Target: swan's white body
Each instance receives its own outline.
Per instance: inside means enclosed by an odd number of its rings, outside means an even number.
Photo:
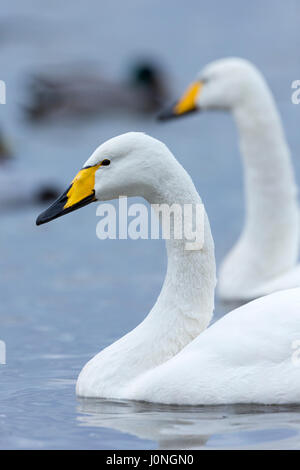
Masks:
[[[300,318],[300,288],[278,292],[253,301],[229,313],[202,333],[172,359],[140,376],[124,390],[124,397],[132,399],[177,404],[215,404],[238,403],[281,404],[300,402],[300,360],[295,359],[295,343],[299,346]]]
[[[139,400],[166,404],[197,405],[240,403],[275,404],[300,403],[300,288],[278,292],[251,302],[231,312],[215,323],[180,350],[181,332],[170,327],[167,321],[161,320],[170,333],[166,338],[161,335],[161,323],[151,323],[151,317],[130,333],[94,357],[85,367],[78,378],[77,387],[77,394],[83,397],[98,397]],[[184,332],[188,320],[182,316],[182,327]],[[294,348],[298,343],[298,351]],[[195,335],[200,330],[195,329]]]
[[[240,59],[223,59],[207,65],[199,75],[197,80],[203,84],[194,104],[202,110],[211,109],[224,109],[232,113],[238,130],[244,167],[246,210],[245,224],[241,236],[220,267],[218,279],[218,289],[220,297],[226,300],[238,299],[249,300],[282,289],[300,286],[300,264],[296,269],[300,243],[300,224],[296,185],[289,151],[279,115],[271,92],[261,73],[248,61]]]
[[[300,339],[300,289],[285,291],[260,299],[232,312],[206,330],[212,316],[214,304],[215,274],[214,246],[208,219],[204,216],[204,247],[198,251],[185,251],[185,239],[179,240],[172,238],[167,240],[168,264],[167,275],[159,298],[150,313],[138,327],[98,354],[84,367],[77,380],[77,394],[82,397],[118,398],[178,404],[261,403],[285,403],[300,402],[300,369],[292,359],[294,342]],[[189,176],[169,151],[161,142],[140,133],[129,133],[110,140],[100,146],[86,163],[84,172],[99,167],[95,175],[94,194],[98,200],[112,199],[125,194],[129,196],[142,196],[151,203],[180,204],[199,204],[201,200]],[[65,213],[60,206],[70,197],[69,193],[38,217],[38,224],[46,222]],[[76,192],[83,197],[80,175],[73,181],[72,198]],[[102,167],[100,163],[109,158],[112,163],[108,166]]]

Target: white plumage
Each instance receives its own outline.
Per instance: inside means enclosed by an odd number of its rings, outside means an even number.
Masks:
[[[185,240],[170,239],[166,241],[168,256],[168,269],[162,290],[152,310],[140,325],[94,357],[83,369],[77,381],[77,395],[84,397],[118,398],[187,405],[195,404],[246,403],[278,404],[300,402],[300,368],[293,359],[293,343],[300,338],[300,289],[279,292],[252,302],[230,313],[208,328],[214,308],[215,269],[214,246],[208,219],[205,215],[204,224],[205,241],[202,251],[185,251]],[[113,199],[125,194],[129,196],[142,196],[151,203],[182,204],[200,204],[201,200],[189,176],[164,144],[148,136],[138,133],[128,133],[107,141],[96,150],[84,166],[90,168],[109,158],[111,162],[110,166],[99,167],[96,173],[94,189],[97,200]],[[49,210],[38,218],[39,224],[49,220]],[[51,207],[52,218],[59,215]]]
[[[298,260],[300,241],[300,226],[296,184],[288,146],[285,137],[280,117],[271,92],[264,78],[254,65],[244,59],[229,58],[213,62],[205,67],[197,76],[197,82],[202,84],[199,92],[189,107],[194,105],[200,110],[226,110],[232,114],[238,130],[240,150],[243,159],[246,203],[244,227],[238,241],[226,257],[219,270],[218,290],[220,297],[226,300],[249,300],[282,289],[300,286],[300,265],[295,269]],[[188,108],[179,113],[184,115]]]

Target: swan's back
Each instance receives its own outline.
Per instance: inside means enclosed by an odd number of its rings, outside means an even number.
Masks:
[[[157,368],[146,373],[133,383],[127,393],[134,399],[166,403],[189,404],[254,403],[270,404],[293,403],[300,401],[300,288],[278,292],[251,302],[229,313],[201,334],[175,357]]]

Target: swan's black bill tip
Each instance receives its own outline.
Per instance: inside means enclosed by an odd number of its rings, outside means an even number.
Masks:
[[[38,226],[43,224],[43,222],[40,217],[39,215],[36,220],[36,225]]]
[[[71,187],[69,187],[67,191],[66,191],[47,209],[38,216],[36,220],[36,225],[38,226],[49,222],[53,220],[76,210],[96,201],[94,189],[91,194],[79,201],[72,205],[68,205],[68,195]]]
[[[157,116],[157,120],[160,121],[167,121],[174,118],[178,117],[174,109],[176,105],[176,104],[172,106],[170,106],[162,110]]]
[[[177,118],[180,118],[184,116],[188,115],[197,111],[199,111],[199,109],[196,105],[195,107],[183,112],[178,112],[176,109],[177,102],[174,105],[163,110],[157,115],[157,120],[162,122]]]
[[[44,213],[43,213],[39,215],[36,220],[36,225],[39,226],[44,224],[52,220],[52,218],[44,216]]]

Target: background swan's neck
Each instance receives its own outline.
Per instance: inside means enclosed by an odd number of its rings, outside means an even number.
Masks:
[[[244,163],[246,207],[246,220],[244,230],[240,242],[246,250],[251,251],[251,257],[264,260],[264,266],[261,266],[262,277],[266,278],[278,275],[295,265],[298,255],[299,238],[299,224],[298,215],[297,192],[289,150],[285,138],[280,118],[270,91],[263,79],[257,79],[244,102],[235,108],[233,112],[240,138],[240,147]]]
[[[205,213],[204,223],[205,229],[205,237],[204,246],[201,251],[185,251],[186,240],[173,240],[171,231],[171,239],[166,241],[168,258],[168,265],[166,277],[160,294],[155,305],[149,314],[139,326],[100,353],[88,363],[80,375],[77,386],[77,394],[90,396],[97,390],[98,396],[115,397],[122,397],[125,387],[138,375],[166,361],[175,355],[201,332],[210,322],[214,308],[215,270],[214,247],[208,219]],[[168,167],[158,178],[144,196],[152,204],[200,204],[201,200],[190,178],[180,165],[173,158],[167,161]]]

